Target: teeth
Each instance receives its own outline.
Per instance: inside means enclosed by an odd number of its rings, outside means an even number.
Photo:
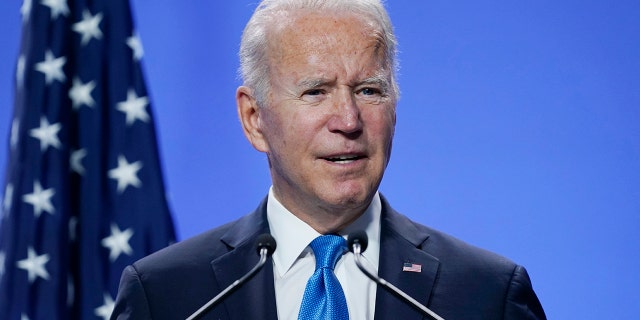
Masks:
[[[339,157],[328,158],[328,160],[329,160],[336,163],[349,163],[359,158],[356,156],[337,156]]]

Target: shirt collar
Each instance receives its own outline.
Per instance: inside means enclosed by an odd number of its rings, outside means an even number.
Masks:
[[[273,186],[269,191],[267,206],[267,217],[271,233],[277,242],[277,249],[273,255],[273,259],[276,271],[281,278],[302,254],[308,246],[311,241],[320,235],[320,234],[307,224],[294,215],[281,204],[275,197],[273,191]],[[365,230],[368,238],[368,243],[367,250],[362,254],[377,270],[379,255],[381,201],[377,191],[369,206],[361,217],[343,229],[340,234],[345,237],[351,232],[359,230]]]

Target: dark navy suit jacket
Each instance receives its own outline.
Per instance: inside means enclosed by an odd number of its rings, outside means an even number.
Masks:
[[[393,210],[383,197],[380,244],[379,275],[431,309],[446,320],[489,319],[546,319],[544,313],[525,269],[503,257],[472,246],[443,233],[416,223]],[[173,245],[138,261],[124,270],[112,319],[184,319],[229,285],[242,276],[256,264],[259,258],[255,248],[255,237],[269,231],[266,215],[266,199],[256,211],[235,221]],[[207,313],[202,319],[277,319],[272,263],[268,263],[256,276]],[[375,320],[426,319],[419,312],[379,286],[376,297]],[[402,272],[402,266],[406,262],[421,265],[421,272]]]

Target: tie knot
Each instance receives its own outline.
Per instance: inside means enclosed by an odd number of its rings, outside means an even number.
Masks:
[[[310,244],[316,258],[316,270],[320,268],[327,268],[334,269],[336,263],[339,259],[346,249],[346,242],[344,238],[338,235],[323,235],[314,239]]]

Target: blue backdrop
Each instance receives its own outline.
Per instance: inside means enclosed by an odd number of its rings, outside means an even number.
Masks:
[[[640,314],[640,257],[640,62],[640,2],[635,0],[539,1],[529,2],[392,0],[388,5],[400,43],[400,84],[402,89],[393,156],[380,189],[398,210],[412,218],[509,257],[527,267],[550,319],[631,319]],[[239,81],[236,75],[238,45],[241,32],[258,0],[228,1],[134,1],[134,14],[145,49],[144,64],[159,132],[160,146],[169,197],[181,240],[253,210],[270,186],[266,160],[244,140],[236,115],[234,93]],[[3,181],[13,96],[12,83],[21,27],[18,1],[1,1],[0,6],[0,124],[0,181]]]

